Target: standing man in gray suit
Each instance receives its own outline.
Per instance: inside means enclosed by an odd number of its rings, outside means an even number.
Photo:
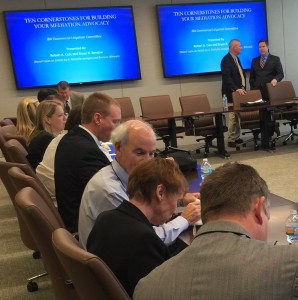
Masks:
[[[82,105],[84,101],[84,95],[81,93],[72,91],[70,86],[68,82],[64,81],[60,81],[57,85],[57,89],[62,101],[63,101],[64,105],[64,112],[68,114],[69,114],[70,109],[77,105]]]
[[[203,181],[201,188],[201,213],[203,224],[189,247],[179,254],[153,270],[148,276],[141,279],[136,287],[133,299],[138,300],[161,299],[165,300],[196,299],[227,299],[231,300],[256,299],[296,299],[298,295],[298,248],[290,245],[275,245],[266,243],[269,217],[269,191],[265,182],[253,168],[247,165],[236,163],[228,163],[218,168]]]

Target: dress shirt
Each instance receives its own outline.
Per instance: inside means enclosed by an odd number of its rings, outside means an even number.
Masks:
[[[119,206],[124,201],[130,201],[126,192],[128,181],[128,174],[119,164],[115,159],[111,164],[103,168],[94,175],[87,184],[82,197],[79,214],[79,231],[80,241],[83,247],[86,247],[87,240],[93,226],[97,217],[101,212],[113,209]],[[188,221],[180,215],[171,221],[160,226],[153,226],[156,233],[164,242],[165,244],[169,245],[174,242],[181,232],[187,229],[189,225]]]
[[[260,63],[263,58],[264,60],[264,64],[265,64],[269,54],[269,53],[268,51],[265,55],[261,55],[260,58]]]
[[[71,108],[69,104],[70,102],[69,101],[65,101],[64,104],[64,113],[68,115],[69,115],[69,113],[71,109]]]
[[[65,104],[67,102],[70,109],[72,109],[71,97],[70,99],[70,97],[66,100]]]

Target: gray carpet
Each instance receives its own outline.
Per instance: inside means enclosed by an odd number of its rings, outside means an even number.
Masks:
[[[39,287],[39,291],[32,293],[27,292],[26,285],[26,278],[43,272],[44,270],[41,260],[34,260],[32,257],[32,251],[28,250],[22,243],[20,239],[18,225],[14,210],[9,198],[1,182],[0,185],[0,252],[0,299],[55,299],[48,276],[37,280]],[[271,191],[272,192],[287,199],[298,202],[297,184],[298,174],[297,167],[298,163],[298,144],[294,142],[286,146],[278,145],[276,152],[258,151],[254,151],[251,147],[237,151],[231,148],[227,148],[230,152],[231,156],[229,160],[242,162],[251,165],[256,168],[267,182]],[[214,154],[210,153],[209,160],[212,166],[216,167],[228,161],[218,157]],[[202,155],[198,154],[198,163],[202,162]]]

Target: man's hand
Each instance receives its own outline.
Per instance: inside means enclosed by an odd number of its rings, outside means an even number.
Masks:
[[[181,215],[183,217],[188,221],[190,225],[192,225],[194,224],[200,219],[201,215],[201,207],[200,202],[201,201],[197,200],[196,201],[189,203],[185,208]]]
[[[186,193],[182,201],[183,201],[184,206],[186,206],[190,203],[196,201],[198,199],[200,199],[200,193],[198,192],[194,193]]]
[[[277,82],[276,78],[275,80],[274,78],[271,82],[272,87],[273,86],[276,86]]]
[[[236,92],[237,92],[241,95],[245,95],[246,93],[246,91],[244,89],[240,88],[241,89],[237,89]]]

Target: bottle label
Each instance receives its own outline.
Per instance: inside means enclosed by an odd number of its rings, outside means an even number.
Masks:
[[[298,229],[297,227],[293,227],[293,225],[291,224],[286,224],[285,231],[287,235],[293,235],[291,236],[298,235]],[[297,225],[298,227],[298,224]]]

